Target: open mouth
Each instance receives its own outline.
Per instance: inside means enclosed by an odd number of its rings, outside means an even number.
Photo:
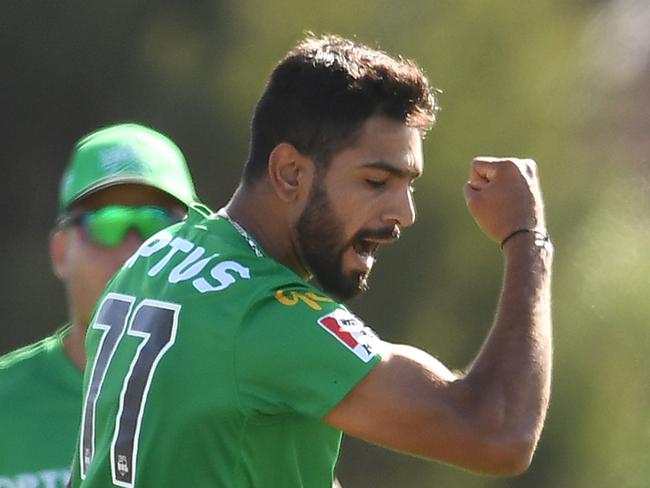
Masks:
[[[400,229],[396,226],[393,228],[362,232],[353,240],[352,248],[356,255],[360,257],[365,262],[366,266],[371,267],[374,262],[377,251],[380,246],[390,244],[396,241],[400,236]]]
[[[370,257],[374,257],[374,255],[379,246],[379,243],[368,239],[357,239],[353,245],[354,251],[359,255],[365,258]]]

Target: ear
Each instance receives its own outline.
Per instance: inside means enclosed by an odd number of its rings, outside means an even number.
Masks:
[[[269,157],[268,170],[270,182],[276,194],[281,201],[288,203],[300,198],[309,194],[314,171],[314,164],[312,160],[301,153],[292,145],[288,143],[281,143],[274,148]]]
[[[53,272],[58,278],[63,280],[67,275],[67,255],[68,239],[65,230],[61,229],[58,229],[53,231],[50,237],[50,254],[52,270]]]

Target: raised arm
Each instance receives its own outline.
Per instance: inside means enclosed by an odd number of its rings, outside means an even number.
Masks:
[[[477,158],[472,164],[469,180],[464,189],[468,207],[479,225],[489,237],[499,242],[511,236],[504,245],[505,262],[504,281],[494,323],[479,353],[464,375],[454,374],[432,356],[413,347],[382,343],[382,361],[324,418],[327,423],[352,435],[383,446],[489,474],[510,475],[522,472],[529,464],[541,432],[549,400],[551,369],[551,348],[550,280],[552,253],[550,242],[540,238],[546,233],[542,199],[534,162],[529,160]],[[519,229],[535,230],[540,233],[526,231],[512,234]]]

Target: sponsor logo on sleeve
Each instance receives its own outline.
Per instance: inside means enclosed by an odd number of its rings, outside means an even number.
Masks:
[[[279,290],[274,294],[277,301],[286,306],[295,306],[300,301],[304,303],[314,310],[321,311],[322,307],[318,302],[324,302],[329,303],[334,302],[332,298],[325,296],[318,295],[311,291],[305,293],[301,293],[296,291],[291,291]]]
[[[367,363],[376,355],[376,347],[379,340],[377,336],[358,318],[346,310],[342,309],[336,309],[335,311],[318,319],[318,324],[322,327],[363,361]]]

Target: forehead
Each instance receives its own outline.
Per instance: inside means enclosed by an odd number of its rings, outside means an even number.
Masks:
[[[423,170],[422,138],[419,130],[408,126],[402,122],[380,116],[376,116],[368,119],[360,129],[357,137],[353,143],[336,154],[332,157],[331,168],[341,170],[347,169],[352,170],[365,167],[391,169],[395,172],[403,173],[411,178],[419,177]]]
[[[172,209],[181,208],[185,207],[174,198],[166,193],[156,188],[150,186],[138,184],[119,184],[104,188],[92,193],[78,202],[74,203],[72,208],[83,210],[91,210],[103,207],[109,205],[123,205],[138,206],[149,205]]]

